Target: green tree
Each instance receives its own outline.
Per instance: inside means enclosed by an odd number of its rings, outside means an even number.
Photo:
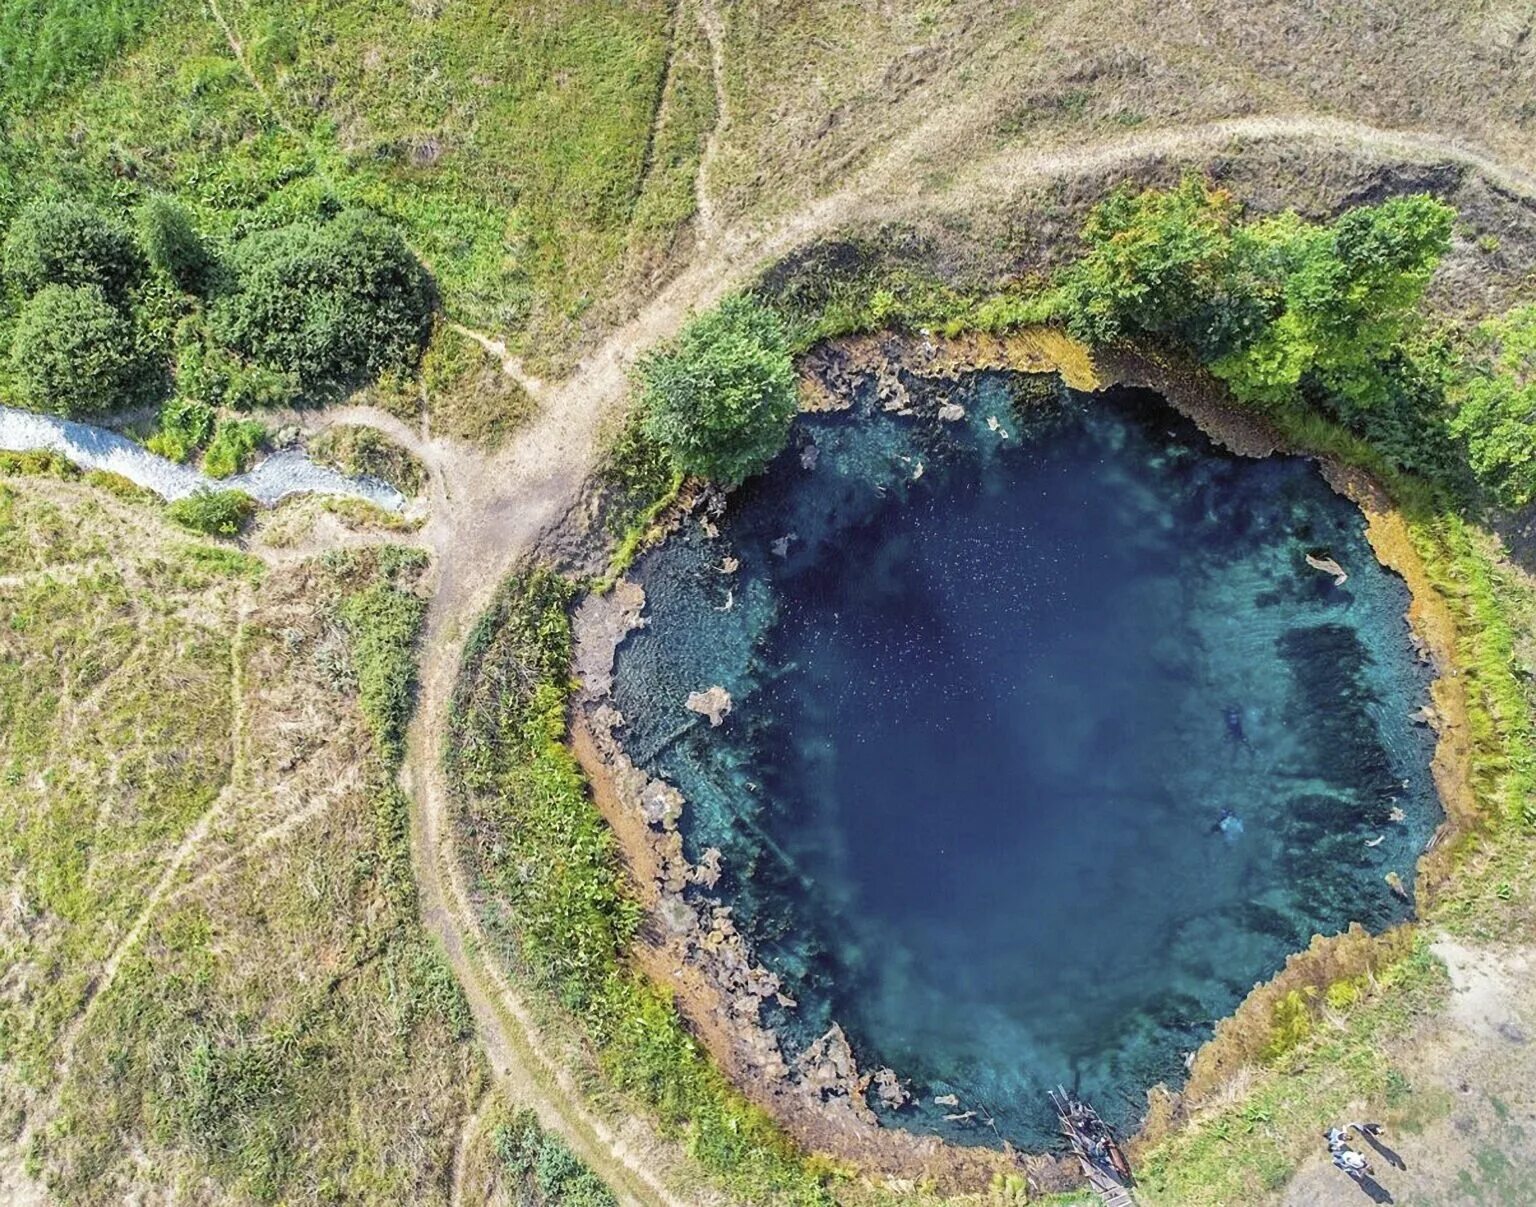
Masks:
[[[74,200],[43,200],[33,202],[18,215],[10,229],[4,247],[4,271],[25,296],[32,296],[48,285],[97,286],[114,299],[121,299],[142,275],[142,259],[129,230],[88,204]]]
[[[1100,344],[1136,334],[1170,338],[1205,357],[1216,356],[1257,334],[1267,318],[1263,285],[1244,253],[1250,249],[1235,238],[1242,210],[1234,198],[1197,175],[1189,175],[1174,190],[1117,190],[1089,214],[1081,233],[1085,247],[1081,258],[1064,273],[1062,288],[1069,329],[1081,339]]]
[[[1256,224],[1238,239],[1249,248],[1242,258],[1278,285],[1282,301],[1280,312],[1256,340],[1216,360],[1211,367],[1242,399],[1268,403],[1289,396],[1309,374],[1325,394],[1338,398],[1345,409],[1378,406],[1387,402],[1394,386],[1384,367],[1414,330],[1423,293],[1441,257],[1448,250],[1454,210],[1430,196],[1417,194],[1347,211],[1327,227],[1310,225],[1290,213]]]
[[[1482,485],[1497,502],[1510,508],[1524,507],[1536,499],[1536,304],[1529,304],[1480,325],[1472,335],[1466,377],[1450,391],[1457,407],[1451,429],[1465,438],[1471,467]]]
[[[184,209],[171,198],[155,194],[137,210],[139,240],[150,265],[167,276],[186,292],[200,293],[206,283],[211,263],[208,251]]]
[[[751,297],[737,294],[694,321],[673,342],[643,359],[639,367],[647,433],[665,445],[680,469],[734,486],[762,467],[782,447],[797,406],[795,376],[785,333],[777,317]]]
[[[14,328],[11,351],[11,373],[24,402],[33,409],[71,416],[89,416],[107,411],[129,400],[136,362],[131,325],[96,285],[71,287],[54,284],[45,286],[24,304]]]
[[[211,318],[214,332],[236,350],[269,369],[294,374],[305,388],[352,384],[372,378],[387,369],[416,364],[429,333],[432,295],[428,276],[393,227],[371,213],[352,209],[323,224],[307,221],[252,235],[238,244],[230,258],[238,286],[215,305]]]

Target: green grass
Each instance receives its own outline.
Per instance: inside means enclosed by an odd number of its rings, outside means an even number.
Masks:
[[[332,467],[349,476],[371,476],[390,484],[407,496],[418,494],[426,483],[426,469],[416,457],[374,428],[351,425],[337,425],[329,428],[309,442],[308,452],[314,461]]]
[[[1378,973],[1370,995],[1347,1012],[1345,1029],[1319,1028],[1293,1048],[1284,1067],[1258,1069],[1246,1091],[1227,1103],[1205,1112],[1142,1155],[1137,1163],[1138,1195],[1147,1203],[1196,1207],[1254,1201],[1284,1185],[1302,1161],[1316,1150],[1318,1134],[1352,1102],[1366,1101],[1366,1115],[1383,1117],[1392,1126],[1413,1108],[1401,1093],[1393,1101],[1394,1073],[1389,1042],[1442,1004],[1450,988],[1443,969],[1421,942],[1406,959]]]
[[[162,0],[68,0],[62,3],[37,4],[10,3],[0,8],[0,114],[25,111],[99,70],[143,33],[164,6]]]
[[[659,0],[602,0],[580,5],[521,4],[511,10],[479,0],[437,7],[336,0],[308,10],[264,0],[220,4],[266,94],[256,92],[205,5],[187,0],[111,5],[82,5],[78,19],[50,10],[44,25],[70,25],[66,49],[22,53],[5,77],[17,98],[49,95],[50,104],[13,110],[0,166],[0,226],[23,197],[60,188],[121,208],[155,189],[174,195],[214,239],[307,216],[335,200],[370,206],[397,221],[435,274],[447,312],[474,325],[504,333],[540,367],[569,365],[594,307],[607,300],[630,266],[658,255],[692,213],[692,176],[714,106],[699,51],[685,46],[667,87],[670,6]],[[13,11],[12,45],[33,46],[35,18]]]

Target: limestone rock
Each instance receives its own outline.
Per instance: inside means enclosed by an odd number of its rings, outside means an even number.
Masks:
[[[898,1110],[907,1104],[911,1099],[910,1093],[901,1083],[896,1073],[891,1068],[880,1068],[873,1076],[870,1081],[876,1097],[882,1106],[891,1110]]]
[[[677,820],[681,817],[685,802],[681,793],[673,786],[658,778],[647,784],[641,796],[641,806],[642,814],[648,824],[670,830],[675,829]]]
[[[959,404],[950,402],[942,405],[938,410],[938,418],[945,422],[956,422],[964,419],[966,414],[965,408]]]
[[[698,863],[694,868],[691,877],[694,883],[707,888],[714,888],[721,876],[721,862],[722,854],[718,848],[710,847],[703,852]]]
[[[573,624],[575,643],[573,666],[575,675],[582,685],[584,695],[592,699],[604,698],[610,692],[616,650],[631,631],[646,626],[642,614],[646,601],[645,592],[639,584],[627,579],[620,579],[606,595],[588,594],[578,609]]]
[[[707,717],[712,727],[718,727],[732,708],[732,699],[723,687],[715,685],[704,691],[693,692],[686,698],[685,707],[691,711]]]

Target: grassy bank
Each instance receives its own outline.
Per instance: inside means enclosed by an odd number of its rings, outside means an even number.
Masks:
[[[734,1092],[686,1030],[665,993],[627,963],[626,950],[641,920],[611,835],[587,793],[584,776],[564,743],[571,641],[567,610],[577,589],[549,569],[530,568],[513,576],[469,639],[453,709],[448,769],[457,787],[468,869],[485,897],[485,922],[503,958],[522,980],[575,1017],[589,1058],[611,1085],[637,1102],[717,1180],[737,1196],[753,1202],[829,1203],[823,1177],[806,1163],[765,1115]]]

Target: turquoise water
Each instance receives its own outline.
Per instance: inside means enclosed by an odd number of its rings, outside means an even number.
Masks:
[[[920,1098],[886,1121],[972,1143],[1044,1144],[1055,1131],[1043,1090],[1061,1081],[1123,1125],[1137,1120],[1153,1083],[1180,1081],[1186,1054],[1292,951],[1355,920],[1378,930],[1409,912],[1383,880],[1394,869],[1411,885],[1415,858],[1440,818],[1428,772],[1433,737],[1410,717],[1427,698],[1428,676],[1409,643],[1406,588],[1371,557],[1360,514],[1300,459],[1241,460],[1221,452],[1153,395],[1122,391],[1089,400],[1046,379],[984,373],[944,389],[967,410],[963,422],[890,415],[862,398],[851,412],[798,419],[792,446],[766,474],[733,495],[713,538],[696,522],[640,564],[650,623],[621,647],[615,691],[632,757],[684,791],[689,851],[720,847],[726,874],[715,893],[729,901],[761,960],[783,976],[799,1007],[771,1019],[795,1048],[840,1021],[865,1067],[891,1065]],[[682,708],[688,692],[724,685],[736,706],[718,730]],[[1306,554],[1333,556],[1350,574],[1343,587],[1304,562]]]

